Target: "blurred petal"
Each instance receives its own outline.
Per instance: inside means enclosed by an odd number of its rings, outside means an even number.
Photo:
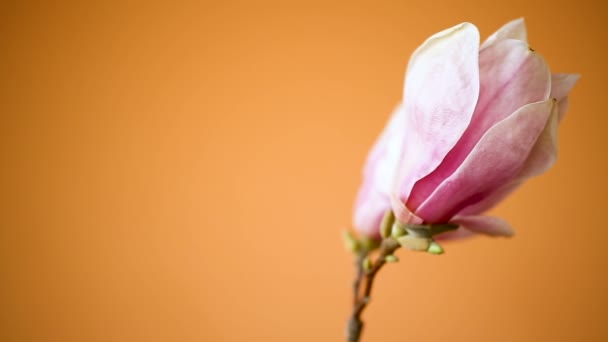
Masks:
[[[374,235],[378,233],[379,225],[383,215],[390,207],[390,194],[393,187],[393,181],[397,172],[403,144],[403,128],[405,119],[404,114],[403,107],[399,106],[395,110],[389,122],[376,142],[368,156],[364,170],[364,181],[359,191],[355,205],[354,221],[354,225],[357,230],[368,235]]]
[[[514,235],[514,231],[508,222],[500,218],[487,216],[456,216],[451,221],[451,223],[458,224],[463,228],[474,233],[482,234],[492,236],[505,236],[509,237]]]
[[[460,138],[470,122],[479,92],[479,75],[478,54],[479,34],[477,28],[469,23],[464,23],[438,33],[428,39],[413,55],[409,63],[405,88],[404,103],[406,114],[404,150],[403,155],[407,157],[402,162],[399,172],[404,178],[397,182],[398,195],[400,199],[407,198],[415,181],[425,176],[435,169]]]
[[[365,182],[359,192],[356,204],[354,219],[353,223],[356,230],[364,235],[376,237],[379,236],[379,227],[384,213],[391,208],[389,198],[385,195],[377,191],[373,188],[373,184]]]
[[[428,199],[416,210],[416,214],[429,223],[445,222],[465,208],[480,201],[489,196],[498,188],[515,180],[525,163],[537,139],[545,127],[555,105],[553,99],[531,104],[525,106],[490,129],[479,142],[458,169],[438,187]]]
[[[500,41],[507,39],[513,39],[520,40],[527,43],[527,36],[524,18],[519,18],[509,22],[503,26],[489,37],[486,40],[482,45],[480,49],[484,49]]]
[[[577,74],[553,74],[552,77],[552,81],[551,96],[557,99],[559,107],[558,122],[561,122],[567,110],[568,106],[568,94],[571,90],[577,81],[581,76]]]
[[[410,195],[407,207],[415,211],[437,187],[444,180],[456,171],[485,133],[493,126],[525,105],[547,99],[551,89],[551,75],[549,69],[542,56],[530,50],[525,42],[511,39],[507,39],[492,45],[480,53],[480,75],[481,85],[479,99],[471,123],[458,143],[448,154],[439,167],[430,174],[416,183]]]
[[[580,74],[552,74],[552,83],[551,96],[557,99],[558,101],[563,99],[566,97],[580,77]]]
[[[467,238],[475,235],[473,232],[466,229],[462,227],[461,227],[456,230],[440,234],[435,237],[434,236],[434,240],[441,241],[451,240],[455,240]]]

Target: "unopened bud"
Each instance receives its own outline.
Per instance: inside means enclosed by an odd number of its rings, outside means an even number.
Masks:
[[[388,210],[384,215],[380,227],[380,233],[382,237],[382,238],[386,238],[390,236],[393,223],[395,222],[395,218],[394,214],[392,210]]]
[[[373,265],[371,260],[369,257],[365,257],[362,262],[362,266],[365,271],[367,271],[371,270]]]
[[[402,223],[398,221],[395,221],[393,225],[392,224],[391,236],[396,239],[407,234],[406,226]]]
[[[395,263],[399,261],[398,257],[394,255],[390,254],[392,255],[389,255],[385,256],[384,260],[387,262],[391,263]]]
[[[444,249],[436,242],[435,241],[431,241],[427,250],[428,253],[436,255],[439,255],[444,253]]]
[[[348,251],[355,253],[359,252],[361,250],[361,246],[359,242],[350,231],[346,230],[343,233],[343,239],[345,247]]]
[[[377,248],[380,244],[380,240],[367,236],[362,236],[358,241],[361,249],[367,251],[371,251]]]

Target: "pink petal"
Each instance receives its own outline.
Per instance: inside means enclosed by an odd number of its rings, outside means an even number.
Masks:
[[[542,174],[552,167],[556,160],[557,156],[557,134],[558,122],[559,104],[553,107],[551,115],[542,132],[539,136],[522,169],[519,173],[515,180],[502,186],[496,190],[490,195],[479,202],[465,208],[459,213],[462,215],[470,215],[482,213],[492,208],[500,202],[516,189],[527,179]]]
[[[543,130],[539,136],[524,165],[517,177],[518,180],[523,182],[526,179],[542,174],[552,167],[557,158],[557,137],[558,121],[559,105],[557,104],[553,106],[551,114]]]
[[[441,183],[445,179],[455,172],[485,133],[493,126],[525,105],[547,99],[551,88],[551,75],[548,67],[542,57],[529,49],[526,43],[518,40],[507,39],[493,44],[480,53],[480,78],[481,82],[480,95],[471,123],[458,143],[448,154],[439,167],[430,174],[416,183],[410,195],[407,205],[411,210],[416,210]]]
[[[404,157],[399,172],[404,177],[395,185],[401,199],[407,198],[415,181],[425,176],[435,169],[460,138],[469,124],[479,93],[479,77],[478,54],[479,34],[477,28],[469,23],[464,23],[433,35],[415,51],[410,61],[406,78],[404,101],[406,117],[404,149],[403,153]]]
[[[553,74],[552,77],[552,82],[551,97],[557,98],[559,107],[558,120],[560,123],[563,118],[567,110],[568,106],[568,94],[571,90],[577,81],[581,76],[577,74]]]
[[[389,197],[377,191],[373,187],[373,183],[364,183],[358,194],[353,222],[355,229],[362,234],[370,236],[378,236],[380,223],[385,212],[391,208]]]
[[[551,96],[557,99],[558,101],[563,99],[568,96],[568,94],[571,90],[580,77],[580,74],[560,74],[552,74],[552,83]]]
[[[438,187],[428,199],[416,210],[416,214],[427,222],[434,223],[445,222],[461,210],[488,197],[498,188],[513,181],[522,169],[537,139],[543,130],[551,114],[554,103],[553,99],[531,104],[525,106],[490,129],[479,142],[458,169]]]
[[[451,221],[451,223],[458,224],[462,228],[474,233],[482,234],[492,236],[505,236],[509,237],[514,235],[514,231],[508,222],[500,218],[487,216],[456,216]]]
[[[395,110],[391,118],[370,152],[364,170],[364,180],[357,197],[354,214],[353,222],[356,229],[362,233],[369,235],[373,235],[377,234],[379,228],[379,224],[384,214],[390,207],[390,195],[392,191],[398,165],[402,153],[403,141],[403,128],[405,119],[403,107],[399,106]]]
[[[567,106],[568,94],[580,76],[575,74],[554,74],[552,77],[552,84],[551,97],[556,98],[557,103],[543,131],[537,140],[521,171],[513,182],[505,185],[495,191],[488,197],[462,210],[461,214],[465,215],[478,214],[482,213],[492,208],[499,203],[522,184],[526,179],[540,175],[550,169],[554,164],[557,158],[558,147],[557,140],[558,125],[566,109],[563,107]]]
[[[478,215],[483,213],[493,208],[505,199],[509,195],[519,187],[523,182],[516,180],[503,185],[495,190],[485,197],[478,202],[469,205],[459,212],[459,215]]]
[[[401,199],[396,194],[392,194],[390,198],[391,206],[394,214],[397,220],[404,223],[416,224],[420,224],[425,221],[419,217],[407,208]]]
[[[525,22],[523,18],[519,18],[509,22],[503,26],[489,37],[486,40],[481,46],[481,49],[484,49],[500,41],[507,39],[513,39],[520,40],[527,43],[527,35],[526,31]]]

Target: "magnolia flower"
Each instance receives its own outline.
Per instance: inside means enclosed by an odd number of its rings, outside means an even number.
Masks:
[[[413,54],[408,65],[403,99],[370,153],[364,171],[364,180],[355,206],[354,225],[359,232],[369,236],[378,236],[379,225],[385,212],[392,209],[398,221],[405,224],[423,224],[451,223],[461,226],[458,230],[445,234],[452,238],[479,233],[495,236],[511,236],[513,232],[509,224],[503,219],[481,215],[502,200],[527,179],[545,172],[555,163],[557,149],[557,129],[567,109],[568,94],[579,76],[574,74],[552,74],[543,58],[527,45],[524,20],[519,19],[508,23],[492,35],[480,47],[478,30],[473,24],[464,23],[440,32],[427,39]]]

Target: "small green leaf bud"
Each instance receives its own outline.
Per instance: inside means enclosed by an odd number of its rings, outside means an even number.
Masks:
[[[345,247],[348,251],[355,253],[359,252],[361,250],[361,246],[360,242],[356,239],[352,233],[346,229],[343,233],[343,239]]]
[[[437,243],[435,241],[431,241],[427,250],[428,253],[436,255],[439,255],[444,253],[444,249]]]
[[[362,262],[362,266],[365,271],[367,271],[371,270],[373,265],[371,260],[369,257],[365,257]]]
[[[386,238],[390,236],[392,227],[395,221],[395,217],[393,212],[392,210],[388,210],[384,215],[380,227],[380,233],[382,237],[382,238]]]
[[[398,257],[394,255],[390,254],[392,255],[388,255],[384,257],[385,261],[391,263],[395,263],[399,261]]]
[[[380,244],[380,240],[367,236],[362,236],[358,241],[362,250],[369,251],[371,251],[379,247]]]
[[[406,226],[400,222],[396,220],[392,226],[391,236],[396,239],[407,234]]]

